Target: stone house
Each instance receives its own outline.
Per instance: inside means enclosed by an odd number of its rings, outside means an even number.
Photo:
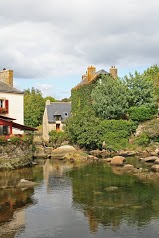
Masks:
[[[49,140],[49,132],[53,130],[58,131],[56,132],[62,131],[64,130],[65,122],[68,117],[71,116],[71,102],[51,102],[48,100],[47,99],[46,104],[43,117],[43,140],[46,142],[50,141]]]
[[[13,87],[13,71],[4,69],[0,72],[0,135],[18,134],[22,134],[24,130],[34,130],[34,128],[28,127],[23,125],[24,123],[24,93],[17,89]]]
[[[96,71],[96,68],[93,66],[89,66],[87,69],[86,74],[82,75],[82,79],[80,83],[75,86],[71,91],[72,109],[72,113],[77,113],[75,112],[81,110],[85,107],[83,106],[91,106],[91,94],[92,90],[96,87],[98,80],[101,84],[101,79],[102,75],[107,75],[112,77],[112,80],[117,78],[117,68],[114,66],[111,67],[109,72],[108,72],[103,69]]]

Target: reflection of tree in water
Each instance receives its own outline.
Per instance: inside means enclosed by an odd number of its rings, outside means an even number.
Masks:
[[[96,165],[88,166],[84,167],[79,170],[69,172],[68,175],[74,179],[72,179],[73,193],[73,198],[74,204],[81,204],[84,209],[84,213],[89,220],[90,228],[92,232],[96,231],[99,223],[103,224],[104,226],[109,227],[117,228],[122,222],[126,222],[130,225],[132,224],[136,225],[140,227],[144,225],[152,219],[159,218],[159,190],[155,185],[141,182],[136,177],[129,175],[123,175],[113,174],[110,167],[102,165]]]
[[[0,223],[9,221],[13,216],[13,214],[16,210],[25,206],[33,203],[33,201],[31,197],[33,195],[34,189],[32,188],[27,189],[23,191],[20,189],[13,188],[9,189],[1,189],[0,192]]]

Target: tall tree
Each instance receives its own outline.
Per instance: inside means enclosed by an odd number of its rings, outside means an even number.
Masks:
[[[24,91],[24,119],[25,125],[36,127],[41,124],[42,124],[42,120],[45,106],[45,100],[43,99],[41,91],[37,89],[33,88],[32,88]]]
[[[145,76],[151,80],[153,81],[155,94],[157,100],[159,103],[159,67],[157,65],[153,65],[144,72],[144,76]]]
[[[125,76],[124,79],[126,84],[128,88],[128,99],[129,107],[133,107],[138,106],[136,107],[145,106],[150,107],[154,106],[156,101],[155,98],[155,94],[153,81],[151,79],[148,75],[137,73],[139,72],[135,72],[135,75],[129,74],[129,77]]]
[[[102,77],[95,89],[93,89],[92,94],[91,93],[93,107],[95,111],[97,116],[102,118],[105,119],[118,119],[123,117],[128,107],[127,96],[127,88],[123,82],[118,79],[113,79],[112,77],[108,76],[102,76]]]

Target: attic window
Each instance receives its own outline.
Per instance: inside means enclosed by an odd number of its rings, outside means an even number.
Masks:
[[[66,112],[64,112],[65,117],[68,117],[68,113]]]

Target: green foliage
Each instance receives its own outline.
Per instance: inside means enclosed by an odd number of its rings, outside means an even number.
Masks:
[[[100,119],[95,117],[94,113],[91,109],[87,108],[85,108],[77,114],[72,117],[69,118],[66,124],[66,131],[68,135],[70,142],[77,144],[81,147],[84,147],[88,149],[94,149],[98,147],[98,146],[102,144],[102,142],[100,142],[99,127]]]
[[[159,67],[157,65],[153,65],[155,66],[152,66],[149,68],[144,72],[144,76],[148,77],[149,79],[153,81],[154,86],[155,94],[157,101],[159,101]]]
[[[145,121],[151,119],[152,119],[153,115],[157,113],[157,109],[156,108],[152,108],[144,106],[139,106],[141,107],[130,107],[128,110],[129,118],[132,120],[140,122]]]
[[[104,75],[103,77],[102,75],[100,82],[98,82],[98,84],[93,90],[91,94],[93,103],[93,107],[95,111],[97,116],[104,119],[118,119],[123,118],[126,111],[128,107],[127,96],[127,87],[118,79],[113,79],[112,77]]]
[[[48,96],[44,98],[45,103],[48,99],[50,102],[56,102],[56,99],[55,98],[51,96]]]
[[[86,107],[90,109],[92,108],[92,102],[91,95],[93,88],[97,85],[97,81],[92,81],[91,83],[85,84],[75,89],[72,89],[71,94],[72,111],[72,113],[75,113],[81,110],[83,110],[84,107]]]
[[[139,146],[148,146],[149,142],[150,144],[150,139],[146,133],[142,133],[142,134],[135,138],[133,142],[135,144]]]
[[[7,141],[7,140],[6,136],[1,135],[0,138],[0,143],[6,143]]]
[[[135,72],[135,75],[130,74],[128,78],[126,75],[124,79],[128,89],[128,99],[129,107],[132,107],[137,106],[137,107],[141,106],[145,105],[143,106],[151,107],[155,105],[156,103],[155,93],[153,81],[148,76],[143,74],[139,74],[138,72]]]
[[[64,132],[60,132],[62,131],[56,132],[55,130],[51,130],[53,131],[49,132],[50,139],[49,139],[53,146],[56,147],[60,146],[62,142],[66,141],[68,138],[67,139],[67,134]]]
[[[9,137],[9,141],[13,144],[18,144],[22,143],[22,138],[18,136],[14,135],[16,136],[13,135]]]
[[[70,102],[71,101],[71,97],[69,98],[64,98],[59,101],[63,102]]]
[[[24,91],[24,119],[25,125],[26,125],[30,126],[35,127],[41,124],[42,124],[43,112],[44,112],[45,104],[45,100],[43,99],[41,91],[37,89],[31,88],[33,89],[28,89]]]
[[[131,121],[121,120],[105,120],[100,123],[100,128],[101,134],[100,132],[101,137],[100,139],[101,141],[105,141],[107,150],[108,149],[111,149],[117,151],[115,150],[124,149],[128,144],[129,138],[132,133],[134,133],[137,127],[137,124]]]

